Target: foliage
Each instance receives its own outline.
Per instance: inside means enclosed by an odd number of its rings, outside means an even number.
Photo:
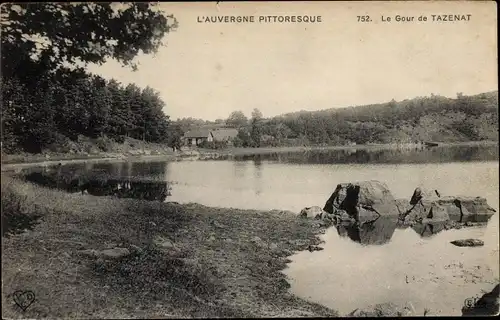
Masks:
[[[2,87],[4,104],[2,106],[2,125],[9,134],[9,139],[6,143],[6,151],[13,151],[17,148],[32,152],[40,152],[45,147],[53,143],[56,134],[63,135],[75,141],[79,135],[95,138],[107,136],[112,138],[116,141],[123,142],[124,136],[152,142],[166,142],[169,137],[169,121],[162,111],[164,105],[158,93],[150,88],[146,88],[142,90],[133,84],[123,87],[114,80],[108,81],[98,76],[86,75],[77,79],[69,77],[59,80],[53,80],[48,83],[42,81],[35,92],[27,92],[25,87],[17,81],[6,81]]]
[[[167,143],[169,147],[180,150],[182,143],[183,130],[182,130],[180,125],[177,123],[170,126],[170,134],[168,135],[168,139]]]
[[[348,144],[354,142],[358,144],[397,142],[411,142],[444,138],[444,134],[465,141],[473,141],[485,139],[478,132],[478,125],[490,130],[498,131],[498,121],[494,120],[484,124],[483,118],[498,119],[498,92],[493,92],[472,96],[461,95],[456,99],[447,98],[438,96],[422,97],[397,102],[393,100],[387,103],[337,109],[333,109],[311,112],[300,112],[287,114],[269,119],[263,120],[263,133],[273,136],[282,144],[287,140],[293,139],[297,140],[304,139],[308,140],[310,144]],[[433,127],[423,119],[438,119]],[[467,119],[456,121],[452,120],[458,115],[462,115]]]
[[[447,98],[434,95],[401,101],[392,101],[380,104],[309,112],[305,111],[287,114],[266,119],[262,117],[262,113],[256,108],[252,113],[252,118],[245,125],[242,120],[238,125],[239,133],[232,145],[239,147],[282,146],[323,145],[368,144],[373,143],[413,143],[421,141],[476,141],[497,138],[498,132],[498,92],[491,92],[472,96],[458,94],[456,99]]]
[[[192,129],[197,128],[198,128],[205,125],[206,124],[210,124],[210,122],[201,119],[197,119],[190,117],[186,118],[182,118],[177,120],[176,123],[184,133]]]
[[[452,126],[455,130],[464,135],[471,138],[473,140],[480,140],[481,138],[478,134],[473,123],[469,120],[467,119],[463,121],[458,121],[453,123]]]
[[[228,142],[224,140],[220,140],[222,141],[203,141],[200,145],[199,143],[199,147],[203,148],[210,149],[218,150],[226,148],[228,146]]]
[[[97,63],[102,65],[109,57],[136,69],[133,59],[141,52],[148,54],[157,51],[165,34],[178,26],[174,16],[165,16],[154,4],[146,3],[121,4],[108,3],[52,3],[6,4],[1,7],[2,87],[2,146],[6,152],[16,152],[21,150],[37,153],[61,140],[61,135],[76,140],[79,135],[96,138],[107,136],[122,142],[126,136],[153,142],[166,142],[169,134],[169,118],[162,112],[165,105],[157,92],[150,88],[142,89],[133,84],[124,87],[115,80],[108,81],[98,76],[88,74],[77,64]],[[102,142],[99,148],[107,149]]]
[[[260,147],[261,143],[263,127],[262,129],[262,119],[263,117],[261,111],[256,108],[255,108],[252,113],[252,117],[250,122],[251,124],[250,139],[251,137],[251,146],[254,147]]]
[[[230,127],[238,128],[247,124],[248,120],[247,118],[242,111],[235,111],[231,113],[226,121],[226,125]]]
[[[238,130],[238,133],[236,137],[233,141],[233,145],[236,147],[250,147],[252,146],[252,142],[250,134],[250,132],[247,127],[243,127]]]
[[[36,225],[37,221],[42,215],[41,209],[37,207],[31,208],[27,208],[26,201],[26,197],[16,192],[14,187],[9,178],[5,183],[2,176],[1,195],[1,206],[2,228],[2,237],[7,236],[11,234],[22,233],[24,230],[31,229]]]
[[[254,108],[251,115],[251,119],[254,119],[259,120],[263,119],[263,115],[261,111],[259,109],[255,108]]]
[[[173,16],[165,16],[151,3],[120,3],[102,2],[100,3],[29,3],[5,4],[1,8],[2,46],[2,73],[9,78],[15,75],[23,79],[31,73],[31,67],[35,66],[37,72],[54,71],[66,64],[72,64],[77,62],[102,64],[109,58],[115,59],[126,65],[136,66],[132,61],[141,51],[147,54],[156,52],[161,45],[164,35],[177,27],[177,22]]]

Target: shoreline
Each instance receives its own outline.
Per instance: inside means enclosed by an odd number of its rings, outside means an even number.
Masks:
[[[183,150],[179,153],[145,154],[107,153],[93,155],[69,154],[56,154],[48,158],[44,158],[40,155],[28,155],[24,157],[23,161],[16,161],[16,158],[22,157],[22,155],[7,155],[5,156],[15,158],[1,161],[2,172],[27,167],[55,165],[59,163],[64,164],[92,162],[111,162],[144,161],[158,160],[171,161],[180,161],[190,159],[201,160],[205,157],[226,157],[265,154],[293,152],[303,152],[323,150],[394,150],[392,149],[401,150],[420,147],[425,148],[424,146],[412,144],[373,144],[369,145],[329,146],[266,147],[256,148],[228,148],[219,150],[205,149],[195,149]],[[484,146],[499,145],[499,141],[480,141],[476,142],[441,143],[437,146],[431,148],[465,146]]]
[[[329,228],[318,220],[301,218],[294,212],[276,209],[272,210],[239,209],[227,207],[211,207],[196,203],[163,202],[74,194],[55,189],[51,189],[13,178],[7,173],[2,173],[2,203],[6,192],[23,199],[23,215],[43,213],[38,225],[21,233],[7,237],[2,234],[4,258],[10,262],[2,273],[7,293],[20,287],[45,294],[42,307],[28,312],[29,317],[51,316],[55,314],[70,317],[73,310],[90,306],[84,295],[96,296],[102,291],[102,286],[114,289],[105,304],[111,311],[86,311],[78,317],[115,317],[119,315],[155,317],[187,317],[270,317],[339,316],[339,312],[317,302],[310,301],[291,292],[286,270],[294,254],[308,255],[307,250],[325,242],[325,234]],[[175,296],[154,298],[155,305],[150,303],[149,292],[164,289],[168,281],[159,270],[166,264],[175,266],[180,278],[173,282],[175,294],[183,293],[183,303],[178,302]],[[109,261],[98,258],[95,252],[110,250],[118,247],[131,253],[122,259]],[[60,295],[67,295],[79,302],[67,301],[61,306],[50,306],[61,296],[51,294],[53,286]],[[201,292],[193,291],[190,280],[205,288]],[[131,281],[138,281],[136,291],[126,285]],[[129,308],[131,302],[142,307],[141,312]],[[6,308],[9,316],[18,316],[15,310]],[[8,297],[3,296],[4,305],[9,305]],[[146,291],[146,298],[137,295]],[[72,286],[76,277],[78,286]],[[206,296],[204,290],[212,291]]]
[[[315,303],[304,300],[290,293],[287,278],[282,272],[290,261],[288,257],[313,245],[321,244],[320,236],[326,229],[316,221],[304,219],[285,211],[244,210],[229,208],[214,208],[194,203],[180,204],[75,194],[34,185],[2,174],[2,203],[8,207],[14,199],[21,199],[22,215],[34,218],[41,212],[41,217],[32,229],[22,227],[17,234],[2,236],[4,265],[2,269],[4,316],[15,319],[21,315],[7,295],[17,290],[33,290],[38,301],[22,315],[29,318],[50,317],[116,317],[124,314],[134,317],[272,317],[339,316],[336,311]],[[130,254],[118,259],[103,259],[92,253],[108,251],[118,247]],[[105,305],[96,308],[95,303]],[[77,309],[81,314],[74,314]]]

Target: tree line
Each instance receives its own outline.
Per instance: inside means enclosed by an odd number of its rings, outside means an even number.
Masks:
[[[455,99],[434,95],[427,97],[419,97],[398,102],[394,100],[386,103],[371,105],[316,111],[301,111],[263,119],[259,110],[255,108],[250,120],[240,111],[232,112],[226,121],[226,126],[238,128],[240,132],[234,142],[235,146],[251,147],[297,145],[333,145],[377,143],[410,143],[425,140],[438,140],[443,139],[461,141],[475,141],[491,139],[498,140],[498,91],[471,96],[466,96],[459,93]],[[486,128],[487,134],[480,127]]]
[[[134,59],[139,52],[152,53],[158,50],[166,33],[175,30],[177,23],[173,16],[162,13],[154,4],[148,3],[50,3],[8,4],[1,6],[2,90],[2,150],[9,152],[40,152],[49,145],[60,143],[65,139],[77,140],[80,135],[91,138],[106,137],[122,142],[127,137],[153,142],[177,143],[180,134],[175,126],[171,126],[169,117],[162,112],[165,106],[158,92],[151,88],[140,88],[132,83],[125,86],[114,80],[108,80],[89,73],[83,68],[89,63],[101,64],[111,58],[120,61],[122,65],[137,68]]]
[[[309,112],[304,111],[266,118],[255,108],[249,120],[241,111],[232,112],[226,120],[220,119],[213,122],[190,118],[186,118],[173,122],[164,114],[165,104],[153,88],[140,88],[133,84],[125,85],[90,74],[83,68],[89,63],[101,64],[110,59],[114,59],[131,68],[137,68],[134,59],[139,52],[154,53],[161,46],[163,37],[178,27],[175,18],[162,12],[152,3],[104,3],[50,3],[6,4],[1,7],[1,71],[2,150],[9,152],[40,152],[49,146],[60,144],[65,140],[78,140],[79,136],[94,138],[106,137],[121,142],[127,137],[179,147],[183,133],[196,127],[210,125],[238,128],[238,135],[233,142],[236,146],[249,147],[299,145],[325,145],[406,142],[427,139],[447,139],[470,140],[498,139],[498,92],[469,96],[459,93],[455,99],[432,95],[403,101],[392,101],[381,104]]]

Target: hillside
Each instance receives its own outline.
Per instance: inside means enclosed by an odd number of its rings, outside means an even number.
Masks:
[[[342,144],[354,142],[358,144],[373,143],[399,143],[420,141],[456,142],[490,140],[498,141],[498,91],[470,96],[460,95],[455,99],[432,95],[431,97],[419,97],[398,102],[394,100],[386,103],[317,111],[303,111],[286,114],[262,121],[262,129],[265,134],[280,138],[277,131],[286,132],[286,138],[282,137],[280,141],[293,140],[311,144]]]

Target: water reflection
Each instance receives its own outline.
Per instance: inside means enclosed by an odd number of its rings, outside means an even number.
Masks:
[[[261,194],[263,190],[262,181],[262,162],[261,155],[260,155],[253,160],[254,168],[254,186],[256,196]]]
[[[164,163],[149,163],[149,167],[142,164],[138,165],[133,163],[107,163],[105,164],[86,164],[83,166],[57,166],[52,168],[30,169],[23,172],[24,178],[28,181],[51,188],[55,188],[71,192],[86,192],[92,195],[99,196],[115,196],[121,198],[132,198],[153,201],[165,201],[167,197],[171,195],[171,185],[161,177],[166,167]],[[151,172],[154,172],[151,178]]]
[[[422,238],[427,238],[435,235],[443,231],[462,227],[453,224],[447,221],[440,221],[418,222],[411,225],[402,223],[398,218],[389,216],[390,217],[380,217],[373,221],[361,222],[338,221],[335,225],[335,227],[339,236],[343,237],[347,237],[353,241],[365,245],[382,245],[388,243],[391,239],[396,229],[405,229],[410,228]],[[479,227],[484,229],[487,225],[486,223],[477,225]]]
[[[391,239],[397,226],[398,222],[397,217],[382,217],[382,216],[374,220],[365,222],[356,222],[352,223],[348,222],[338,222],[335,226],[339,235],[343,237],[348,237],[353,241],[365,245],[380,245],[388,243]]]
[[[486,161],[497,160],[499,156],[498,145],[485,145],[481,146],[448,146],[428,148],[400,149],[356,149],[334,150],[313,150],[275,153],[255,155],[248,155],[234,156],[234,160],[239,161],[245,161],[257,159],[282,163],[309,164],[329,164],[333,163],[344,164],[388,163],[392,164],[411,163],[431,163],[454,162],[481,161]]]

